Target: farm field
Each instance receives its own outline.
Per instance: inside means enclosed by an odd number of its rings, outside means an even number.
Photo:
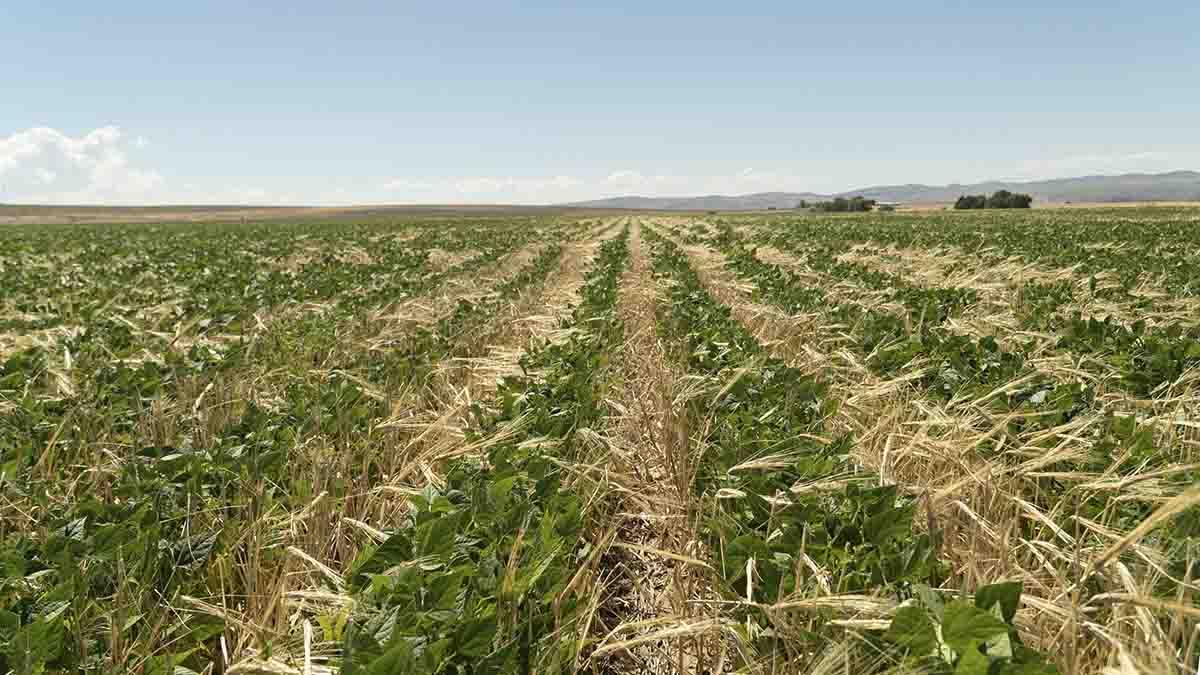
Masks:
[[[1181,207],[824,215],[764,214],[708,215],[437,214],[243,223],[28,224],[0,226],[0,672],[243,673],[1190,673],[1200,659],[1200,210]]]

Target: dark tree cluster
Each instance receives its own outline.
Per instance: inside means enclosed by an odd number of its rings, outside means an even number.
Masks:
[[[962,195],[955,201],[954,209],[981,209],[986,208],[987,199],[985,195]]]
[[[831,201],[819,202],[813,205],[814,209],[824,212],[864,212],[871,211],[876,204],[876,200],[864,198],[860,196],[856,196],[848,199],[841,197],[837,197]]]
[[[995,209],[1030,208],[1033,200],[1031,196],[1027,194],[1014,193],[1007,190],[999,190],[989,197],[982,195],[964,195],[959,197],[954,206],[955,209]]]

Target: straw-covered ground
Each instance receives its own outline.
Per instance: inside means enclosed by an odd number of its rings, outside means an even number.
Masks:
[[[1200,258],[1200,217],[1192,209],[1144,208],[985,213],[569,217],[549,215],[278,223],[21,226],[0,230],[0,672],[243,673],[1190,673],[1200,665]]]

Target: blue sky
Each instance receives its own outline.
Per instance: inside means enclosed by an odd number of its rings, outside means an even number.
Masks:
[[[610,2],[599,8],[544,2],[338,3],[293,1],[285,3],[21,2],[0,6],[0,201],[123,203],[279,203],[552,202],[624,194],[669,195],[790,190],[834,191],[881,183],[946,182],[1200,168],[1200,2],[984,3]]]

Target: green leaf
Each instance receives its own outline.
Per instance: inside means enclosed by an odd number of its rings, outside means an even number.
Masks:
[[[197,649],[194,648],[181,653],[153,656],[149,657],[143,664],[143,675],[192,675],[195,671],[180,664]]]
[[[912,508],[906,508],[894,507],[889,504],[885,509],[868,519],[865,526],[865,531],[868,539],[877,546],[884,546],[893,539],[911,536]]]
[[[1023,588],[1022,582],[1003,582],[985,586],[978,589],[974,596],[975,606],[981,609],[990,610],[996,605],[1000,606],[1002,620],[1009,624],[1013,622]]]
[[[977,648],[981,643],[1000,634],[1007,633],[1008,627],[1004,622],[989,612],[981,609],[966,601],[956,600],[946,605],[942,628],[944,641],[961,654]]]
[[[497,629],[497,623],[494,616],[490,613],[484,617],[465,622],[459,626],[457,638],[457,651],[461,656],[476,658],[483,657],[490,651],[493,639]]]
[[[1011,659],[1013,656],[1013,650],[1011,638],[1007,632],[987,639],[985,650],[988,656],[997,659]]]
[[[1021,663],[1007,663],[1002,665],[998,672],[998,675],[1059,675],[1059,671],[1056,666],[1046,663],[1040,659],[1039,660]]]
[[[960,651],[960,656],[954,671],[955,675],[988,675],[990,664],[989,658],[975,648]]]
[[[15,613],[8,610],[0,610],[0,635],[10,635],[20,628],[20,617]]]
[[[368,582],[370,575],[377,574],[401,562],[405,562],[413,558],[413,546],[409,532],[400,531],[393,534],[379,546],[366,548],[358,557],[352,568],[351,579],[351,588],[357,589]]]
[[[913,589],[914,593],[923,605],[931,612],[938,622],[943,621],[944,611],[944,603],[940,595],[926,584],[914,584]]]
[[[454,607],[464,579],[464,571],[456,570],[435,577],[429,583],[428,595],[426,599],[426,606],[432,609],[440,609],[447,610]]]
[[[886,639],[915,655],[924,656],[932,654],[937,646],[937,642],[934,625],[924,608],[914,605],[907,605],[900,608],[896,613],[888,630],[885,635]]]
[[[367,664],[365,670],[354,670],[365,675],[392,675],[399,673],[416,672],[416,664],[411,644],[401,639],[396,641],[386,650],[384,654]]]

